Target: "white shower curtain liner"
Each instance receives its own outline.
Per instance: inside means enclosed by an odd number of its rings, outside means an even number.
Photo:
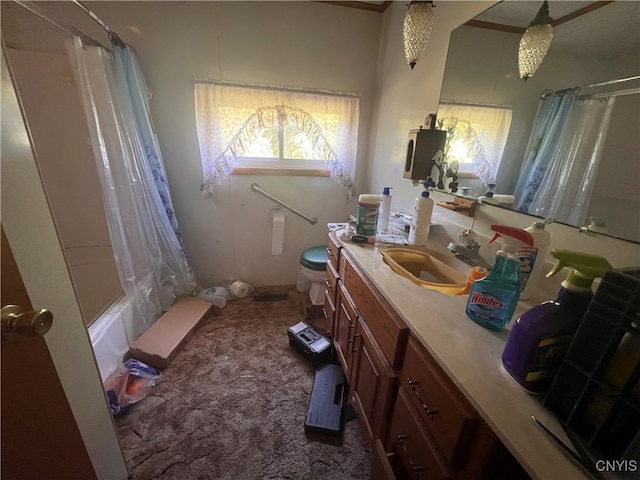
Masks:
[[[147,143],[136,121],[136,112],[126,75],[120,67],[116,70],[113,54],[104,48],[84,45],[80,37],[73,37],[66,44],[85,112],[95,159],[101,183],[109,231],[117,267],[123,289],[134,307],[136,323],[126,327],[127,340],[131,343],[152,325],[158,317],[174,303],[176,298],[193,292],[197,285],[178,236],[172,225],[154,179],[155,170],[149,163],[149,137],[155,142],[155,136],[146,131]],[[151,150],[155,153],[160,151],[155,145]],[[158,153],[155,162],[162,161]]]

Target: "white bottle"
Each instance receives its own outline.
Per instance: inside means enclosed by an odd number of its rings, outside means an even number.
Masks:
[[[378,224],[378,232],[387,232],[388,228],[392,196],[390,194],[390,189],[394,187],[383,187],[383,193],[380,198],[380,204]]]
[[[434,203],[432,199],[429,196],[429,191],[425,188],[420,197],[416,198],[410,226],[408,241],[411,245],[423,246],[427,244],[429,230]]]
[[[519,250],[522,285],[520,296],[521,300],[528,300],[538,287],[540,280],[545,273],[547,252],[550,244],[550,235],[545,229],[545,222],[541,221],[536,221],[529,227],[524,230],[531,234],[534,240],[534,247],[524,247]]]

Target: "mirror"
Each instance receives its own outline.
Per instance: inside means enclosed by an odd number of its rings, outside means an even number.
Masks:
[[[570,225],[582,227],[589,223],[589,218],[600,224],[596,231],[640,243],[640,145],[638,139],[640,128],[640,80],[613,82],[618,79],[637,77],[640,73],[640,29],[637,22],[640,17],[640,2],[591,2],[559,1],[549,2],[550,16],[560,24],[554,25],[554,37],[546,56],[536,73],[525,82],[518,77],[518,46],[522,33],[542,5],[541,1],[500,2],[466,24],[455,29],[451,35],[438,113],[439,129],[452,104],[473,107],[485,106],[495,109],[510,108],[511,118],[507,136],[501,148],[488,148],[486,157],[494,156],[500,164],[492,173],[493,182],[484,181],[462,169],[458,171],[458,186],[470,188],[464,196],[479,197],[489,190],[486,183],[495,183],[496,197],[505,201],[498,206],[540,216],[547,216]],[[582,151],[578,158],[591,157],[597,144],[600,149],[599,163],[590,170],[598,172],[587,184],[589,192],[581,221],[574,220],[571,216],[540,215],[518,207],[516,187],[523,170],[523,160],[530,152],[529,144],[535,119],[541,104],[541,96],[550,92],[602,83],[606,85],[576,89],[579,98],[615,98],[606,132],[600,142],[593,142],[588,151]],[[574,210],[579,201],[571,196],[561,200],[566,211]],[[556,187],[555,194],[567,190],[562,180]]]

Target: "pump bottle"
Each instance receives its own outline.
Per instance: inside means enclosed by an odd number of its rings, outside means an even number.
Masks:
[[[528,310],[517,319],[512,328],[502,355],[502,360],[505,370],[528,392],[534,394],[542,394],[548,391],[555,375],[563,360],[570,343],[593,296],[591,286],[594,279],[601,276],[612,267],[603,257],[566,250],[553,249],[550,254],[558,260],[546,277],[554,276],[566,265],[573,268],[563,282],[556,300],[545,302]]]
[[[425,189],[421,194],[421,196],[416,198],[409,231],[408,242],[411,245],[424,246],[427,242],[434,202],[429,196],[429,192],[428,188],[433,185],[429,182],[424,182],[423,184]]]
[[[522,286],[520,296],[521,301],[529,299],[536,289],[537,289],[545,269],[545,261],[550,241],[550,236],[547,230],[545,230],[545,222],[537,221],[524,230],[531,234],[534,240],[533,247],[522,247],[519,252],[520,258],[521,276]]]
[[[383,193],[380,198],[380,204],[378,224],[378,232],[387,232],[388,228],[392,196],[391,197],[390,190],[394,187],[383,187]]]
[[[509,323],[516,307],[521,288],[520,265],[518,251],[522,246],[533,246],[533,239],[531,234],[521,229],[503,225],[494,225],[490,227],[496,233],[489,243],[503,236],[503,246],[497,253],[494,268],[488,276],[474,282],[468,300],[466,310],[467,316],[482,326],[494,330],[501,330]]]

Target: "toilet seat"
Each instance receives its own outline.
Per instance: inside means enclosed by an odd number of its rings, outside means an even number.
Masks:
[[[300,263],[302,266],[315,271],[325,271],[327,262],[327,249],[326,245],[317,246],[311,247],[303,251],[300,257]]]

